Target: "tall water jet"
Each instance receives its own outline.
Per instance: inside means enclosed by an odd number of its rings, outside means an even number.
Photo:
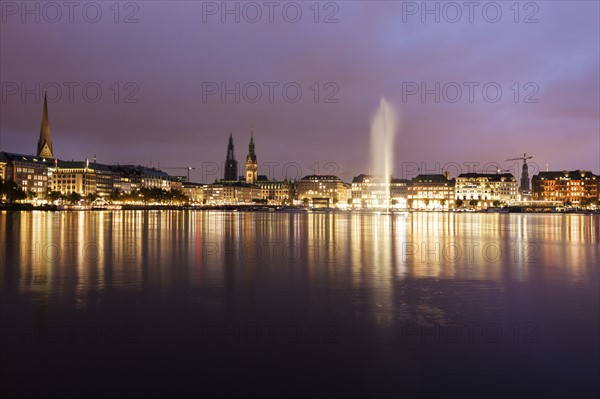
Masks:
[[[390,205],[390,184],[393,171],[393,155],[394,141],[396,130],[397,117],[395,111],[387,101],[382,97],[379,108],[374,116],[371,127],[371,173],[374,179],[381,180],[385,190],[385,196],[383,204],[377,206],[389,209]]]

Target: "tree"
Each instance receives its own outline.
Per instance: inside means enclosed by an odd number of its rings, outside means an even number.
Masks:
[[[48,200],[53,202],[57,200],[61,199],[62,196],[60,192],[58,191],[51,191],[47,194],[47,198]]]
[[[95,193],[90,193],[86,195],[86,199],[88,203],[93,203],[98,197],[99,196]]]
[[[27,194],[20,188],[18,186],[15,182],[11,180],[12,181],[7,181],[3,183],[2,188],[3,194],[7,199],[9,203],[14,203],[12,202],[20,201],[27,198]]]
[[[111,192],[110,197],[111,200],[114,201],[118,200],[121,195],[121,193],[119,189],[116,189]]]
[[[585,197],[581,199],[580,204],[581,207],[586,207],[590,205],[594,202],[593,199],[586,197]]]
[[[493,200],[493,204],[495,207],[499,207],[501,204],[501,202],[499,200],[495,200],[494,202]]]
[[[457,199],[455,203],[457,208],[459,208],[463,206],[463,200],[459,199]]]
[[[304,205],[304,206],[308,206],[309,202],[309,198],[305,197],[305,199],[304,197],[302,201]]]
[[[478,200],[474,199],[473,199],[469,201],[469,205],[473,207],[477,206],[478,202]]]
[[[72,204],[77,204],[81,199],[81,195],[78,193],[73,191],[67,196],[67,200]]]

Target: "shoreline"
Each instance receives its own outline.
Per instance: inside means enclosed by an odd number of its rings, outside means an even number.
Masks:
[[[0,211],[36,211],[59,212],[85,212],[108,211],[146,211],[179,210],[210,211],[251,212],[290,212],[294,213],[303,212],[365,213],[392,214],[425,213],[480,213],[493,214],[520,213],[543,214],[585,214],[600,215],[600,210],[577,209],[559,210],[548,208],[536,209],[522,209],[522,207],[509,207],[498,209],[481,209],[477,210],[465,209],[433,210],[411,210],[407,209],[387,211],[383,210],[375,210],[324,208],[308,208],[300,206],[251,205],[194,206],[190,205],[123,205],[118,208],[108,207],[93,207],[61,206],[49,205],[35,206],[31,204],[1,204]]]

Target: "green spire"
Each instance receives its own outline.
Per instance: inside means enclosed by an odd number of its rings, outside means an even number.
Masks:
[[[37,156],[47,158],[53,158],[52,142],[50,136],[50,129],[48,113],[47,100],[47,95],[45,91],[44,96],[44,101],[42,118],[37,150]]]

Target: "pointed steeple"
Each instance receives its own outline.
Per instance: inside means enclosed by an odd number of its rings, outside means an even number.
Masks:
[[[230,136],[228,144],[227,153],[227,160],[235,160],[234,152],[234,148],[232,135],[230,132]]]
[[[47,100],[47,95],[48,94],[44,93],[44,102],[40,133],[37,149],[37,156],[45,158],[53,158],[53,153],[52,144],[50,136],[50,129],[48,113]]]
[[[236,159],[235,161],[234,148],[232,134],[230,133],[227,150],[227,154],[225,163],[225,167],[224,180],[229,181],[234,181],[238,180],[238,165]]]

